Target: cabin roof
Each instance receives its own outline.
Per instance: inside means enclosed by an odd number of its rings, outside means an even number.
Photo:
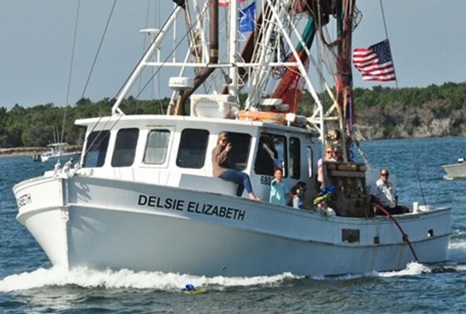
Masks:
[[[75,124],[79,126],[91,127],[97,130],[103,129],[137,127],[148,127],[155,126],[159,123],[167,124],[171,123],[176,124],[186,123],[187,125],[191,124],[193,127],[203,123],[207,129],[209,124],[221,124],[225,125],[225,128],[242,126],[248,128],[258,128],[260,127],[285,132],[289,132],[307,134],[311,136],[318,136],[313,130],[297,127],[264,122],[232,119],[213,118],[209,118],[186,116],[164,115],[112,115],[107,117],[79,119],[75,121]]]

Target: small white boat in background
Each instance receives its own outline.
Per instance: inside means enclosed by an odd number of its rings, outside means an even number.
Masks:
[[[444,175],[444,179],[448,180],[461,179],[466,179],[466,163],[464,158],[459,158],[456,164],[450,164],[441,166],[444,170],[447,173]]]
[[[39,160],[43,162],[45,162],[49,160],[56,160],[59,158],[69,159],[70,158],[77,158],[82,153],[79,151],[67,151],[66,148],[69,145],[66,143],[53,143],[46,146],[50,149],[49,150],[41,154]],[[36,159],[33,160],[36,161]]]

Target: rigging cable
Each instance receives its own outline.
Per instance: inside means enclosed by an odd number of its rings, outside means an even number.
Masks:
[[[389,38],[388,34],[388,30],[385,17],[383,5],[382,0],[379,0],[380,5],[381,9],[383,23],[384,27],[385,35],[387,39]],[[394,72],[395,78],[397,78],[395,65],[394,63],[393,56],[390,45],[389,46],[390,54],[392,58],[392,64]],[[395,79],[396,88],[399,89],[398,81],[399,80]]]
[[[418,161],[414,153],[414,150],[412,146],[412,141],[408,137],[408,141],[410,150],[414,163],[414,169],[415,167],[416,176],[419,186],[421,195],[423,202],[424,205],[427,206],[425,195],[420,177],[420,166]],[[388,40],[388,33],[384,11],[382,0],[379,0],[382,14],[382,16],[384,27],[386,37]],[[393,54],[392,54],[390,45],[389,44],[390,54],[392,58],[392,64],[395,76],[395,79],[396,89],[399,90],[398,79],[396,74],[396,70],[394,62]]]
[[[148,81],[139,92],[135,98],[137,99],[145,88],[147,87],[155,76],[156,75],[157,75],[160,70],[160,67],[151,77]],[[181,41],[185,39],[187,35],[188,34],[185,34],[180,42],[178,42],[169,55],[164,59],[163,63],[167,62],[167,61],[174,52],[175,51],[177,47],[181,45]],[[89,134],[94,131],[99,124],[103,117],[104,116],[100,116],[99,119],[89,133]],[[124,115],[119,115],[119,116],[110,128],[111,130],[118,123],[123,116]],[[129,78],[127,78],[127,79],[118,92],[117,95],[120,94],[127,82],[128,82]],[[91,144],[87,145],[89,149],[90,149],[97,139],[97,137]],[[103,128],[101,128],[101,130],[105,129],[110,120],[108,120],[105,124]],[[144,56],[143,56],[137,64],[138,64],[143,60]],[[135,66],[132,72],[133,74],[137,67],[137,66]],[[84,153],[84,155],[86,155],[88,151],[87,149]],[[153,38],[152,41],[156,40],[156,38]],[[146,53],[150,48],[151,47],[148,47]]]
[[[380,210],[390,218],[395,224],[399,230],[401,232],[403,241],[407,243],[411,251],[416,262],[419,262],[418,258],[412,245],[409,239],[407,234],[404,231],[396,219],[392,216],[390,212],[386,210],[383,206],[374,203],[373,205],[378,209]]]
[[[82,1],[78,0],[78,4],[73,39],[72,53],[70,65],[70,69],[68,83],[68,87],[66,101],[66,105],[70,104],[69,103],[69,97],[71,85],[72,76],[74,61],[74,57],[76,45],[77,32],[80,13],[80,5]],[[82,93],[81,98],[83,98],[87,88],[89,82],[101,48],[106,33],[116,4],[116,0],[114,0],[113,5],[109,14],[105,28],[97,51],[90,71],[84,88]],[[63,119],[63,125],[61,138],[62,138],[61,142],[63,142],[65,126],[66,116],[66,112],[67,108],[65,106],[65,111]],[[92,147],[93,142],[90,146],[89,144],[88,147]],[[86,150],[85,155],[88,154]]]
[[[96,53],[89,74],[84,88],[82,93],[81,98],[83,98],[86,91],[96,63],[98,57],[100,53],[101,48],[106,34],[108,29],[111,18],[113,14],[114,9],[116,5],[116,0],[114,0],[111,10],[107,19],[107,22],[105,27]]]
[[[158,69],[153,73],[134,98],[138,100],[142,93],[149,85],[155,78],[159,73],[164,64],[168,62],[168,61],[174,54],[182,44],[185,39],[187,38],[201,18],[199,17],[194,23],[190,23],[190,25],[186,31],[176,43],[174,43],[174,47],[172,49],[162,61]],[[131,73],[133,73],[136,69],[138,64],[143,60],[144,56],[150,48],[150,44],[145,54],[141,57],[139,61],[133,69]],[[204,7],[201,11],[199,15],[201,16],[204,15],[208,8],[209,7]],[[129,77],[128,78],[117,93],[119,95],[128,81]],[[157,36],[152,39],[153,43],[157,38]],[[165,24],[168,22],[166,20]]]
[[[61,138],[60,142],[64,142],[65,123],[66,121],[67,107],[69,103],[69,97],[71,85],[72,76],[74,60],[75,48],[76,44],[77,32],[78,23],[79,19],[80,7],[80,0],[78,0],[77,10],[76,15],[75,25],[73,37],[72,52],[71,54],[70,67],[68,82],[66,97],[65,104],[65,108],[63,116],[62,129]]]
[[[113,4],[110,11],[109,15],[107,19],[106,25],[102,34],[102,36],[91,67],[86,83],[81,96],[81,99],[84,98],[84,94],[85,94],[96,63],[106,34],[108,29],[109,24],[113,15],[114,10],[116,5],[116,0],[114,0]],[[87,145],[88,149],[85,151],[83,156],[86,156],[88,152],[93,146],[96,141],[99,137],[102,132],[101,130],[98,135],[94,140],[93,142]],[[103,117],[104,116],[100,116],[98,121],[93,128],[89,134],[95,129],[100,122]],[[121,118],[121,115],[114,123],[110,129],[112,129]],[[105,124],[103,130],[109,122],[108,120]],[[77,20],[76,22],[76,27],[77,29]],[[78,10],[79,12],[79,7]],[[78,21],[78,16],[77,19]],[[102,138],[101,141],[103,140]]]

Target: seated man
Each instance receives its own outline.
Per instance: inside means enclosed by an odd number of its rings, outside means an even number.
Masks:
[[[380,178],[376,182],[371,188],[369,192],[370,196],[371,196],[370,203],[375,205],[377,209],[377,214],[386,214],[378,207],[382,207],[386,210],[391,214],[401,214],[409,212],[409,210],[407,207],[398,205],[398,197],[396,191],[395,185],[388,180],[389,176],[389,171],[385,168],[380,169]]]

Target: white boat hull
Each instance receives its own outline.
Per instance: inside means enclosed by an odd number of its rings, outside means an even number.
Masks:
[[[41,155],[40,160],[43,162],[51,161],[55,161],[59,159],[61,159],[62,162],[66,162],[67,161],[71,158],[78,159],[81,153],[82,152],[72,152],[68,153],[64,153],[59,155],[43,154]]]
[[[411,261],[415,259],[407,243],[402,241],[402,235],[393,222],[384,217],[365,219],[330,216],[224,195],[177,188],[122,181],[112,181],[88,177],[75,176],[67,179],[61,178],[43,177],[26,181],[15,186],[14,190],[20,210],[17,219],[28,228],[54,264],[72,268],[76,266],[168,272],[210,276],[242,276],[271,275],[289,272],[298,275],[330,275],[402,269]],[[441,209],[428,212],[399,216],[398,220],[411,242],[419,261],[425,263],[445,261],[450,233],[450,209]],[[352,242],[343,239],[343,230],[359,230],[358,241]],[[56,189],[56,195],[45,194]]]
[[[451,164],[442,166],[445,172],[444,178],[448,180],[459,179],[466,179],[466,163],[458,163],[456,164]]]
[[[336,2],[321,1],[268,1],[257,16],[249,36],[238,32],[239,8],[234,0],[226,18],[221,17],[216,2],[204,1],[178,1],[160,29],[147,31],[154,37],[113,104],[111,116],[77,119],[76,125],[86,128],[82,159],[74,167],[71,161],[53,168],[56,173],[20,183],[14,187],[19,209],[17,219],[28,228],[54,264],[71,268],[77,266],[171,272],[210,276],[242,276],[271,275],[289,272],[298,275],[331,275],[402,269],[417,257],[422,263],[439,262],[445,260],[450,234],[450,208],[435,209],[396,216],[402,232],[389,217],[376,216],[369,203],[370,180],[366,180],[367,164],[354,162],[351,142],[353,115],[351,26],[359,15],[353,1]],[[173,92],[167,108],[164,101],[160,109],[168,114],[124,114],[123,106],[135,84],[148,67],[156,74],[164,76],[179,72],[179,77],[168,79]],[[277,168],[282,171],[283,183],[302,201],[303,207],[317,210],[309,211],[247,199],[269,196]],[[312,43],[318,40],[323,48],[333,41],[336,49],[318,49],[316,57],[325,62],[318,64],[312,63]],[[311,97],[308,117],[297,115],[299,105],[305,93]],[[335,103],[328,107],[311,80],[322,84],[327,78],[325,93]],[[327,144],[335,144],[343,153],[336,158],[325,159]],[[217,179],[221,167],[238,170],[227,180]],[[51,152],[64,152],[64,142],[50,144]],[[188,49],[172,50],[173,42]],[[240,6],[253,15],[253,7]],[[193,19],[186,19],[184,12],[193,13]]]

